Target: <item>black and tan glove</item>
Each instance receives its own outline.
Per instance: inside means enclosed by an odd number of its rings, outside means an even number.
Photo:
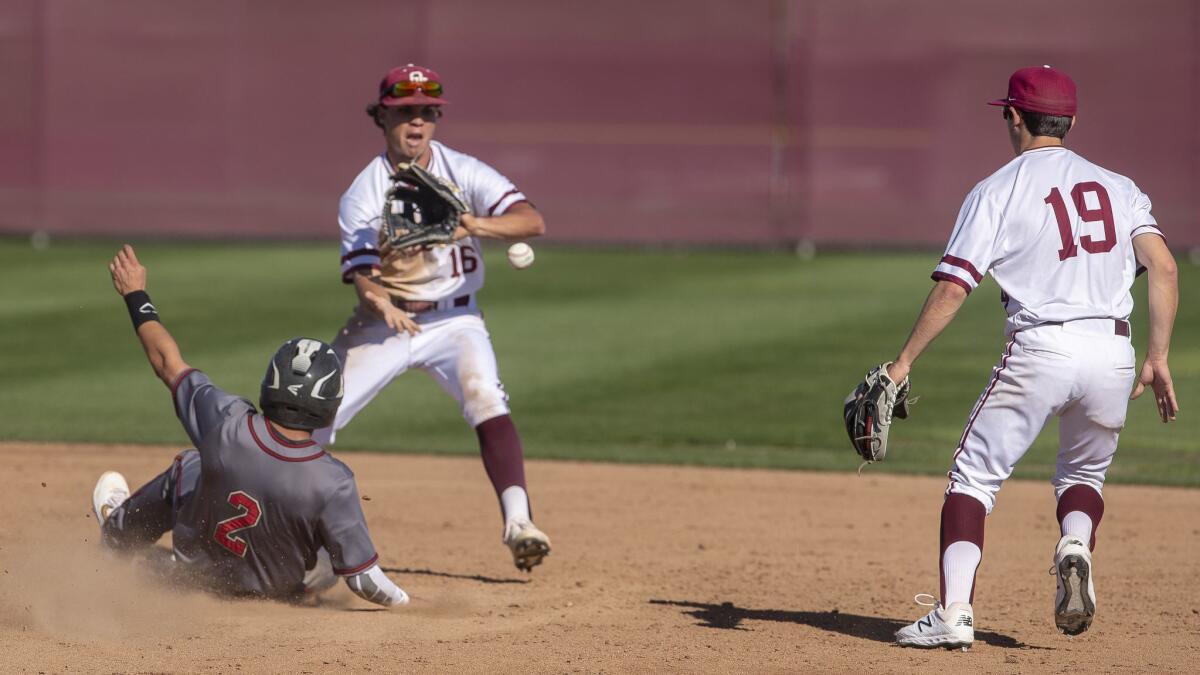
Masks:
[[[904,419],[908,417],[910,382],[908,377],[898,384],[892,381],[887,372],[888,362],[874,367],[844,401],[844,421],[852,445],[861,458],[867,463],[882,461],[886,457],[889,431],[893,418]]]
[[[462,215],[471,211],[455,187],[443,181],[415,163],[399,164],[392,178],[392,186],[387,193],[383,210],[381,248],[383,252],[430,244],[445,244],[453,241],[455,232],[461,223]]]

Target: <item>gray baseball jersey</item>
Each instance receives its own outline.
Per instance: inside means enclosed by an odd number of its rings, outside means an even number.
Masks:
[[[171,387],[177,415],[201,456],[201,475],[194,494],[181,509],[172,533],[176,559],[226,592],[282,597],[301,591],[306,568],[314,565],[318,549],[327,548],[337,575],[356,574],[373,566],[378,558],[368,532],[353,474],[346,465],[329,455],[314,441],[293,442],[279,435],[249,401],[220,390],[199,370],[188,370]]]

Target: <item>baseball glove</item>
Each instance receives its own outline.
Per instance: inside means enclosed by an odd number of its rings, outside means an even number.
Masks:
[[[892,381],[886,369],[890,362],[873,367],[867,374],[865,378],[844,401],[844,421],[851,443],[855,450],[866,463],[881,461],[886,457],[889,428],[894,418],[904,419],[908,417],[910,382],[908,377],[898,384]]]
[[[397,250],[420,245],[452,242],[463,213],[469,213],[470,209],[453,186],[443,181],[415,163],[400,164],[396,173],[392,177],[393,186],[387,192],[383,213],[381,249]]]

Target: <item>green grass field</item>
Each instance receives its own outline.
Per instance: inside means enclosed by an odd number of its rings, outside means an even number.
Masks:
[[[805,261],[784,253],[607,251],[538,247],[538,263],[518,273],[504,263],[502,246],[487,251],[489,278],[481,297],[517,422],[530,457],[853,471],[857,465],[840,420],[842,398],[870,365],[895,355],[924,299],[936,254],[827,254]],[[6,440],[187,443],[172,414],[169,396],[147,365],[105,268],[117,243],[59,243],[38,252],[21,239],[0,240],[0,413]],[[189,363],[207,371],[221,386],[255,400],[267,358],[282,341],[298,334],[330,340],[353,306],[353,291],[338,281],[336,244],[143,244],[134,242],[150,272],[150,291]],[[870,472],[942,473],[1002,345],[1003,313],[991,280],[973,294],[957,320],[916,366],[914,391],[921,396],[913,418],[894,427],[889,459]],[[1200,483],[1200,424],[1192,411],[1200,398],[1200,346],[1196,341],[1200,310],[1185,301],[1177,326],[1171,361],[1182,409],[1179,423],[1157,423],[1151,398],[1134,403],[1111,476],[1114,481],[1196,486]],[[340,434],[337,450],[475,454],[475,438],[452,403],[425,375],[413,371],[399,379]],[[1051,427],[1019,466],[1017,476],[1046,478],[1053,470],[1056,433]],[[1135,286],[1134,342],[1140,349],[1145,343],[1145,279]],[[1184,263],[1180,277],[1185,300],[1200,290],[1200,270]]]

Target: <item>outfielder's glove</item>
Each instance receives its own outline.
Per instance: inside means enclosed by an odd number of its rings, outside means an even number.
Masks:
[[[889,428],[894,418],[904,419],[908,417],[910,382],[908,377],[898,384],[892,381],[886,371],[889,362],[874,367],[867,374],[863,382],[858,385],[844,401],[844,421],[851,442],[855,450],[867,464],[883,460],[886,455]]]
[[[469,213],[469,207],[454,188],[415,163],[400,164],[397,171],[392,177],[393,185],[387,192],[383,213],[381,249],[398,250],[419,245],[451,242],[464,213]]]

